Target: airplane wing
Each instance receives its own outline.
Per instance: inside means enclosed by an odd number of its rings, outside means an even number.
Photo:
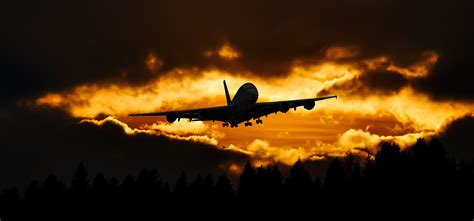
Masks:
[[[305,108],[310,110],[311,109],[315,106],[315,102],[318,101],[332,98],[336,98],[337,99],[336,95],[332,96],[328,96],[315,98],[302,99],[292,100],[281,101],[256,103],[256,109],[252,117],[254,119],[256,119],[266,115],[278,112],[282,112],[286,113],[289,109],[296,108],[300,106],[304,106]]]
[[[169,111],[163,112],[139,113],[129,114],[129,116],[167,116],[167,120],[173,122],[176,118],[178,119],[185,118],[191,121],[199,121],[212,120],[225,121],[231,109],[227,106],[219,106],[217,107],[203,108],[184,110]]]

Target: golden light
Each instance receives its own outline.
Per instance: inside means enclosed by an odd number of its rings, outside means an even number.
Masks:
[[[152,125],[150,126],[146,125],[140,128],[131,128],[125,123],[115,118],[115,117],[110,116],[101,120],[89,119],[85,119],[80,121],[80,123],[89,123],[100,126],[104,124],[109,123],[116,125],[122,128],[126,134],[133,135],[140,134],[140,133],[152,135],[165,136],[173,139],[191,141],[209,144],[212,145],[217,145],[217,141],[216,139],[205,134],[197,135],[193,134],[192,131],[187,131],[183,129],[178,130],[172,129],[177,127],[169,126],[167,130],[157,130],[160,128],[159,125]],[[180,133],[185,134],[192,134],[192,135],[180,135]]]
[[[387,67],[387,70],[395,71],[400,73],[409,78],[426,77],[429,72],[429,70],[438,60],[439,56],[436,52],[430,51],[423,53],[423,59],[409,67],[406,68],[398,67],[392,64],[391,65]]]
[[[235,49],[227,42],[226,41],[223,45],[217,52],[220,57],[226,60],[234,60],[240,57],[240,53]]]
[[[295,61],[288,75],[276,78],[263,78],[245,73],[228,72],[217,69],[178,68],[167,72],[146,84],[138,86],[114,83],[81,85],[72,90],[61,93],[49,93],[36,100],[36,105],[46,105],[63,109],[73,116],[84,118],[93,118],[100,114],[114,115],[101,121],[95,120],[83,120],[98,125],[108,120],[122,126],[128,134],[143,133],[166,136],[174,139],[189,140],[210,144],[228,151],[235,151],[249,155],[254,165],[266,165],[270,163],[279,162],[290,165],[299,159],[322,159],[328,156],[342,156],[349,152],[364,154],[368,152],[375,152],[379,141],[394,141],[404,148],[413,143],[420,137],[429,137],[437,133],[445,123],[455,118],[471,113],[474,108],[474,104],[456,101],[435,101],[407,85],[398,92],[386,95],[372,94],[365,96],[341,91],[337,100],[328,100],[317,103],[314,110],[308,111],[301,108],[286,114],[278,113],[262,119],[264,124],[251,127],[223,128],[220,123],[206,122],[188,122],[185,118],[171,124],[158,117],[147,117],[143,118],[127,117],[129,113],[173,110],[226,105],[222,81],[226,79],[231,95],[245,82],[253,82],[259,90],[259,101],[271,101],[314,97],[322,90],[335,84],[350,80],[370,70],[383,68],[387,70],[397,71],[407,77],[422,77],[427,75],[432,65],[436,63],[438,56],[435,52],[426,52],[417,63],[409,67],[398,67],[387,57],[378,57],[366,60],[340,63],[328,60],[311,63]],[[350,49],[333,48],[327,56],[338,57],[356,56],[355,52]],[[219,51],[219,56],[236,58],[240,55],[229,45],[225,44]],[[229,165],[231,171],[238,171],[238,167]]]
[[[62,99],[64,99],[64,97],[62,95],[58,94],[52,94],[50,93],[36,100],[36,103],[39,105],[48,105],[54,107],[59,107],[63,104],[68,103]]]

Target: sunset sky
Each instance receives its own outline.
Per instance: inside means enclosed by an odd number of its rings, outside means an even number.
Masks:
[[[474,152],[466,138],[474,132],[474,94],[472,66],[473,36],[470,22],[473,8],[470,1],[257,1],[120,1],[10,1],[1,10],[4,34],[0,37],[2,48],[2,75],[0,117],[1,128],[0,159],[0,184],[16,184],[52,172],[68,174],[81,160],[94,171],[107,171],[120,177],[143,167],[156,167],[164,176],[173,177],[183,170],[193,173],[224,172],[237,174],[248,159],[256,166],[272,164],[291,165],[297,160],[316,163],[351,153],[365,156],[375,153],[381,141],[396,142],[403,150],[420,138],[441,138],[451,156],[473,158]],[[222,80],[226,80],[232,97],[242,83],[251,82],[259,89],[259,102],[306,98],[337,94],[339,99],[319,101],[313,110],[298,109],[263,117],[263,124],[250,127],[224,128],[220,122],[167,122],[164,117],[128,117],[129,113],[176,110],[226,105]]]

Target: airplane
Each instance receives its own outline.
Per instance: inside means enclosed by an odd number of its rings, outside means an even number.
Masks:
[[[160,112],[144,113],[139,113],[129,114],[129,116],[166,116],[166,120],[171,123],[182,118],[187,119],[190,121],[221,121],[223,122],[222,126],[234,128],[244,121],[244,126],[252,126],[252,122],[249,121],[254,119],[256,124],[263,124],[263,122],[260,118],[270,114],[279,112],[286,113],[291,107],[296,111],[297,107],[302,106],[307,110],[312,110],[315,106],[315,102],[318,101],[333,98],[337,99],[337,95],[303,99],[268,102],[257,102],[258,98],[258,91],[255,85],[251,83],[245,83],[240,87],[233,98],[231,99],[225,80],[223,82],[227,102],[227,106],[222,106],[206,108],[202,108],[186,110],[180,110]]]

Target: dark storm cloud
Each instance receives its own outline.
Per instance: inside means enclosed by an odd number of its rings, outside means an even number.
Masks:
[[[466,116],[455,120],[448,124],[439,138],[446,146],[447,151],[450,156],[460,160],[470,160],[474,159],[474,145],[472,141],[472,134],[474,130],[474,116]]]
[[[360,77],[360,80],[366,85],[377,90],[385,90],[393,92],[397,92],[398,91],[404,86],[408,83],[404,76],[396,72],[390,71],[373,71],[367,73]]]
[[[338,83],[334,85],[319,92],[320,95],[326,95],[336,93],[340,94],[343,93],[347,95],[358,96],[364,96],[377,93],[382,94],[390,94],[399,92],[402,88],[408,84],[409,82],[403,75],[397,72],[392,71],[378,70],[366,72],[352,79]]]
[[[452,64],[453,59],[464,57],[472,52],[472,33],[469,23],[473,8],[470,1],[309,1],[216,1],[212,0],[198,1],[75,1],[32,1],[26,0],[3,3],[1,11],[3,32],[0,43],[2,47],[2,82],[0,93],[3,100],[15,100],[19,98],[35,96],[42,92],[66,89],[81,83],[90,82],[117,81],[131,83],[144,82],[157,75],[146,70],[144,60],[149,53],[153,53],[163,61],[162,71],[176,67],[216,67],[249,71],[262,76],[278,76],[286,73],[293,59],[318,59],[324,55],[324,50],[332,45],[356,45],[361,49],[360,58],[382,55],[388,55],[400,66],[410,65],[419,58],[419,54],[427,49],[441,52],[440,66],[433,76],[420,83],[419,89],[438,97],[457,96],[472,98],[472,87],[465,82],[470,82],[469,59]],[[243,55],[235,61],[227,62],[202,56],[206,50],[216,50],[226,40]],[[441,78],[447,87],[439,84]],[[463,80],[462,84],[457,83],[459,79]]]
[[[24,184],[34,178],[41,178],[49,173],[53,172],[66,178],[72,173],[79,162],[84,162],[92,174],[99,172],[123,177],[128,174],[136,174],[140,168],[157,168],[164,177],[173,180],[180,172],[185,171],[191,175],[224,172],[228,169],[228,162],[243,164],[247,159],[245,155],[221,150],[205,144],[175,140],[160,136],[142,134],[130,135],[126,134],[121,126],[110,122],[105,123],[100,126],[89,123],[78,123],[78,119],[71,119],[64,113],[56,110],[44,109],[39,109],[32,111],[25,108],[17,108],[13,111],[1,111],[0,116],[1,129],[0,168],[1,186]]]
[[[446,54],[442,55],[438,63],[435,64],[429,76],[428,77],[415,80],[413,84],[415,89],[426,93],[430,95],[435,99],[440,100],[444,99],[459,100],[465,100],[474,101],[474,77],[473,64],[474,58],[472,48],[467,47],[462,50],[453,52],[452,54]]]

